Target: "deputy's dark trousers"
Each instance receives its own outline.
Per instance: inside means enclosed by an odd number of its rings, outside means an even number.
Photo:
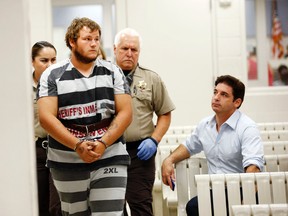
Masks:
[[[131,216],[153,216],[152,203],[152,191],[155,178],[155,155],[150,158],[150,159],[146,161],[140,160],[137,156],[137,148],[127,150],[131,158],[131,164],[128,168],[128,177],[126,193],[126,201],[128,202],[131,212]],[[126,208],[123,215],[127,216]]]
[[[53,183],[49,169],[46,166],[46,161],[47,157],[46,150],[40,146],[36,146],[37,169],[37,173],[38,195],[38,200],[39,216],[58,216],[62,215],[61,208],[61,206],[59,196],[55,187]]]

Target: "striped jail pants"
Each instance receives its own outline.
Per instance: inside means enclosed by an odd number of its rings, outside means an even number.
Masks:
[[[113,216],[122,216],[125,200],[125,196],[127,181],[127,165],[113,165],[97,169],[99,170],[90,171],[60,170],[52,168],[50,169],[55,186],[59,194],[61,202],[61,207],[63,216]]]

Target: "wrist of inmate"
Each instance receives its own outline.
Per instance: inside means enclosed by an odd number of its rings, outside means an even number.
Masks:
[[[76,144],[74,148],[74,151],[77,151],[78,147],[85,141],[83,140],[79,140]]]
[[[101,139],[97,139],[98,142],[102,143],[105,147],[106,150],[109,146],[105,141]]]

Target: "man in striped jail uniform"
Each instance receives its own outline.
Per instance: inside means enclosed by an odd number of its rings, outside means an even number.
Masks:
[[[101,29],[97,23],[87,18],[75,18],[68,28],[65,36],[66,44],[71,51],[71,57],[56,64],[45,71],[41,77],[38,92],[39,117],[41,124],[49,134],[48,156],[47,165],[50,169],[55,185],[60,196],[63,215],[81,215],[85,216],[92,215],[122,215],[127,181],[127,166],[131,163],[123,140],[121,136],[132,120],[132,112],[130,91],[125,78],[120,68],[110,62],[97,58],[100,49]]]

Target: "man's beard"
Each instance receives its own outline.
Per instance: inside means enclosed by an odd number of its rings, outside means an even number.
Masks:
[[[77,60],[85,64],[88,64],[96,60],[97,56],[93,58],[86,57],[81,54],[78,50],[79,49],[75,49],[74,52],[74,54]]]

